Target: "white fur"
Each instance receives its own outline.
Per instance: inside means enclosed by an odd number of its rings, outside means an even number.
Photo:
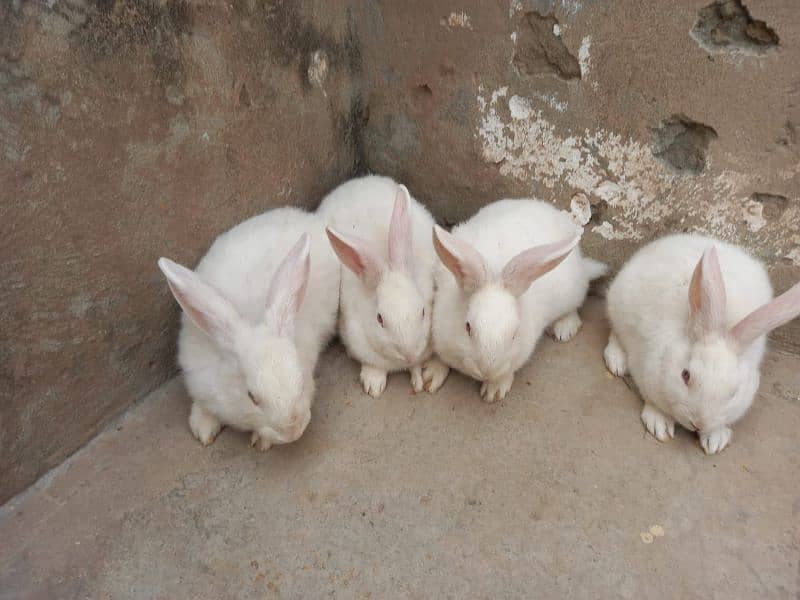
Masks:
[[[489,402],[503,398],[512,386],[514,374],[531,356],[539,339],[546,328],[552,326],[555,337],[566,340],[574,336],[581,323],[576,310],[584,301],[590,279],[602,275],[605,269],[601,264],[582,257],[577,242],[578,231],[569,217],[546,202],[532,199],[506,199],[487,205],[469,220],[453,229],[449,245],[464,256],[463,272],[457,278],[443,263],[438,266],[435,277],[436,289],[433,330],[434,350],[444,363],[482,382],[481,395]],[[559,264],[543,274],[542,261],[514,270],[511,265],[520,265],[520,259],[543,245],[563,240],[569,242],[558,255]],[[522,285],[511,285],[512,272],[525,275],[527,279]],[[466,322],[470,323],[470,335],[466,330]]]
[[[410,217],[411,243],[406,254],[399,251],[390,256],[390,228],[398,190],[407,195],[407,190],[388,177],[368,176],[348,181],[329,193],[319,206],[318,213],[331,227],[331,236],[341,235],[339,250],[359,255],[366,272],[360,277],[349,268],[342,268],[339,334],[349,354],[362,364],[361,380],[364,391],[376,398],[384,391],[388,372],[411,370],[413,390],[420,391],[427,385],[422,376],[422,363],[431,357],[430,331],[432,315],[434,252],[430,234],[435,221],[424,207],[408,195],[408,213]],[[358,248],[344,247],[346,241],[357,242]],[[384,323],[383,327],[376,319],[379,313]]]
[[[772,300],[773,291],[764,266],[738,247],[700,235],[674,235],[657,240],[639,250],[622,269],[611,285],[608,294],[608,310],[613,330],[604,356],[609,369],[618,376],[630,371],[645,401],[642,418],[647,429],[662,442],[673,435],[675,422],[691,430],[697,430],[703,449],[708,453],[720,452],[731,438],[730,426],[743,416],[752,403],[758,387],[760,366],[765,350],[765,335],[760,336],[741,347],[731,333],[732,328],[751,312]],[[696,308],[690,301],[690,283],[703,254],[703,266],[697,271]],[[685,385],[682,375],[684,369],[688,369],[690,385]]]
[[[315,387],[313,376],[319,354],[335,333],[339,288],[339,264],[325,237],[323,221],[315,215],[293,208],[279,208],[249,219],[218,237],[193,273],[163,258],[159,263],[182,306],[196,317],[196,309],[206,310],[211,319],[222,314],[210,336],[184,312],[178,344],[178,357],[193,403],[190,419],[191,432],[205,445],[211,443],[223,424],[253,433],[252,443],[264,451],[275,443],[287,443],[299,438],[308,424]],[[257,402],[250,400],[248,391],[252,393]]]

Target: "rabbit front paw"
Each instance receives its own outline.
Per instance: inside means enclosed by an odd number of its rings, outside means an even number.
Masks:
[[[548,330],[557,341],[565,342],[571,340],[578,332],[582,324],[582,322],[577,312],[573,311],[554,322]]]
[[[698,434],[702,448],[706,454],[717,454],[726,448],[730,441],[732,436],[732,429],[728,427],[721,427],[710,431],[702,431]]]
[[[448,376],[450,368],[435,356],[424,363],[422,368],[422,372],[424,383],[424,389],[430,393],[434,393],[438,391],[444,383]]]
[[[250,445],[260,451],[265,452],[271,448],[272,444],[272,438],[268,435],[263,435],[256,431],[253,431],[251,434]]]
[[[383,370],[377,369],[366,365],[362,365],[360,377],[361,382],[364,392],[374,398],[378,398],[384,391],[387,383],[387,372]]]
[[[609,337],[608,343],[604,351],[604,360],[609,371],[616,376],[623,376],[628,372],[627,359],[627,355],[617,339],[616,335],[612,332]]]
[[[514,377],[512,373],[495,381],[483,382],[481,388],[481,395],[484,401],[488,403],[492,403],[503,399],[511,389]]]
[[[424,386],[423,369],[422,365],[416,365],[410,369],[410,378],[412,389],[415,394],[420,393],[424,390]]]
[[[650,404],[645,404],[641,414],[641,419],[646,428],[658,441],[663,442],[674,437],[675,421]]]
[[[222,427],[220,421],[211,413],[199,406],[197,403],[193,403],[191,409],[189,420],[190,428],[194,436],[203,446],[207,446],[214,442],[215,439]]]

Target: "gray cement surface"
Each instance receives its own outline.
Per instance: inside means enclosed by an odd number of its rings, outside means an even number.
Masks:
[[[411,395],[406,375],[392,377],[386,393],[376,401],[360,393],[356,366],[337,345],[321,361],[319,394],[311,426],[299,442],[260,453],[250,448],[245,434],[225,429],[213,445],[204,449],[191,437],[186,421],[189,402],[180,380],[172,380],[41,481],[0,509],[0,598],[317,598],[694,597],[796,597],[800,591],[800,371],[797,357],[772,352],[765,362],[761,390],[753,409],[735,429],[733,443],[721,456],[705,457],[694,436],[684,431],[663,445],[646,434],[639,421],[640,399],[621,381],[606,372],[601,355],[607,332],[599,300],[584,309],[586,324],[578,336],[566,345],[544,340],[530,364],[521,370],[510,395],[496,406],[482,403],[475,382],[453,374],[438,395]]]

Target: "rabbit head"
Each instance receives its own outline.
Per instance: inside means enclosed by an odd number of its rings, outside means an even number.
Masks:
[[[294,341],[295,321],[307,286],[310,268],[310,237],[304,233],[276,270],[271,280],[262,318],[255,324],[246,321],[226,297],[190,270],[165,258],[161,258],[158,263],[167,280],[174,296],[191,322],[209,337],[218,348],[221,360],[230,363],[227,371],[237,374],[220,385],[219,395],[224,395],[225,410],[236,414],[236,424],[244,424],[253,431],[268,430],[276,442],[287,443],[300,438],[310,420],[310,402],[314,383],[305,371]]]
[[[462,335],[470,351],[473,367],[483,380],[494,380],[507,374],[519,346],[516,342],[522,319],[520,299],[534,281],[559,265],[580,241],[580,234],[555,242],[529,248],[510,259],[499,274],[491,273],[483,256],[471,245],[437,226],[434,229],[434,247],[443,264],[454,276],[464,295],[463,314],[453,316],[463,321]]]
[[[725,426],[736,394],[748,373],[741,360],[742,355],[755,340],[800,314],[800,284],[796,285],[784,294],[750,313],[730,328],[726,320],[727,299],[724,281],[716,248],[712,246],[703,254],[694,271],[689,287],[689,311],[686,340],[682,340],[668,356],[663,374],[674,417],[687,429],[700,431],[711,430]]]
[[[342,234],[329,227],[326,231],[332,247],[343,264],[358,277],[361,282],[364,314],[349,317],[363,319],[362,328],[371,346],[388,358],[406,366],[412,366],[418,363],[429,346],[431,323],[431,308],[415,278],[412,221],[408,191],[400,184],[397,191],[389,227],[388,244],[388,262],[382,258],[383,254],[362,238]]]

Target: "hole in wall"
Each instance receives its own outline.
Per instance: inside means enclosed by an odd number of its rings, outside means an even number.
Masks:
[[[418,108],[424,109],[428,109],[433,106],[434,94],[430,86],[426,83],[421,83],[423,84],[416,85],[412,88],[411,92],[414,103]]]
[[[653,137],[651,149],[653,154],[678,173],[699,174],[705,168],[706,156],[710,142],[718,137],[716,131],[707,125],[694,121],[681,114],[676,114],[665,120],[656,128],[651,130]]]
[[[718,0],[698,11],[698,20],[691,32],[692,37],[705,49],[712,52],[739,52],[753,54],[762,54],[778,45],[780,37],[764,21],[753,19],[741,0]]]
[[[788,198],[781,195],[758,192],[754,192],[750,197],[750,199],[762,205],[762,216],[768,220],[774,220],[780,218],[788,206]]]
[[[433,96],[433,92],[428,84],[422,84],[415,86],[414,91],[415,96],[422,98],[429,98]]]
[[[519,29],[515,53],[512,62],[519,73],[529,76],[554,75],[561,79],[568,80],[581,78],[580,64],[576,57],[570,52],[560,37],[555,34],[559,27],[558,20],[551,14],[544,16],[534,11],[525,13],[524,18],[524,23]]]
[[[249,92],[247,87],[245,83],[242,83],[239,93],[238,101],[241,106],[247,107],[251,107],[251,101]]]

